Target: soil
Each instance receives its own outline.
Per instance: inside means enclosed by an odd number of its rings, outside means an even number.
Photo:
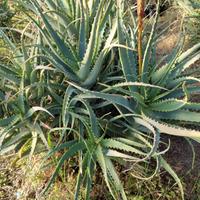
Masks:
[[[196,142],[192,141],[191,140],[194,150],[195,154],[194,156],[193,150],[191,146],[186,139],[180,137],[170,136],[171,137],[164,136],[164,140],[169,139],[170,137],[171,145],[170,150],[166,153],[165,157],[167,161],[182,180],[184,184],[185,196],[186,200],[200,200],[200,153],[199,155],[200,149],[200,144]],[[195,159],[193,163],[193,158]]]
[[[19,167],[12,166],[12,160],[14,160],[10,157],[0,157],[0,200],[15,200],[17,196],[17,193],[16,193],[18,189],[21,184],[21,181],[22,173]]]

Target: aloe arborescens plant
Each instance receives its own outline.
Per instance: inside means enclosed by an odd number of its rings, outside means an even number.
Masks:
[[[97,163],[102,170],[105,180],[114,199],[126,198],[123,187],[114,168],[113,160],[121,163],[121,159],[133,162],[142,162],[148,159],[156,150],[156,135],[153,129],[154,139],[143,136],[141,131],[136,132],[130,126],[123,130],[123,117],[118,110],[119,106],[132,111],[126,98],[119,95],[109,95],[102,93],[103,83],[116,82],[118,78],[119,68],[115,61],[116,49],[112,48],[117,45],[116,41],[117,21],[115,1],[81,1],[55,1],[47,0],[43,2],[36,0],[29,3],[20,2],[24,6],[27,16],[32,22],[22,31],[22,43],[19,49],[1,30],[1,35],[13,54],[13,59],[7,64],[2,63],[0,72],[2,84],[1,89],[1,106],[2,117],[0,122],[1,126],[1,154],[14,149],[20,156],[44,151],[44,143],[47,149],[52,148],[46,158],[53,156],[55,152],[65,150],[58,162],[56,168],[45,190],[46,191],[55,179],[65,161],[76,155],[79,157],[79,172],[77,176],[77,183],[75,199],[79,198],[80,185],[84,185],[86,189],[85,198],[89,199],[93,178]],[[30,33],[28,27],[34,25],[34,37],[26,38]],[[109,115],[107,105],[113,112]],[[26,41],[30,41],[30,45],[25,45]],[[40,16],[37,21],[34,15]],[[142,126],[139,119],[138,126]]]
[[[134,170],[134,166],[148,162],[152,157],[156,162],[155,171],[149,178],[156,174],[162,164],[176,179],[181,187],[178,177],[162,157],[166,150],[159,152],[160,133],[165,133],[188,137],[199,141],[200,132],[173,125],[175,121],[184,121],[188,123],[199,123],[199,118],[199,104],[190,102],[190,93],[199,92],[199,88],[193,85],[199,79],[189,76],[193,72],[185,70],[199,58],[199,44],[183,53],[181,44],[167,57],[164,66],[156,62],[156,43],[157,39],[156,28],[157,16],[154,21],[151,33],[147,36],[140,26],[138,31],[135,21],[136,19],[131,10],[126,11],[124,1],[104,0],[74,0],[46,1],[35,0],[30,2],[19,1],[24,7],[27,18],[32,20],[22,32],[22,43],[18,49],[1,29],[1,35],[14,55],[8,63],[1,63],[0,74],[1,85],[0,90],[0,111],[1,115],[0,126],[0,140],[1,154],[14,149],[24,155],[44,151],[46,146],[48,150],[45,161],[54,156],[57,151],[62,152],[62,156],[58,160],[55,171],[52,175],[44,192],[48,190],[65,162],[76,155],[79,159],[74,159],[79,168],[75,195],[74,199],[78,199],[82,184],[85,189],[85,199],[89,199],[96,167],[99,165],[110,192],[114,199],[127,199],[124,189],[114,167],[115,162],[125,166],[126,162],[135,163],[128,170]],[[124,18],[128,16],[132,20],[129,25]],[[34,26],[33,33],[29,30],[28,26]],[[135,174],[136,177],[146,179],[146,177]],[[142,19],[140,16],[139,21],[141,26]],[[27,40],[30,45],[25,45]]]

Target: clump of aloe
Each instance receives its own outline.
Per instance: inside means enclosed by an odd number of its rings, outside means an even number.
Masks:
[[[8,63],[0,63],[0,153],[3,154],[15,151],[20,158],[26,156],[32,157],[36,153],[45,152],[44,164],[54,158],[58,151],[61,155],[56,162],[55,170],[43,192],[47,192],[65,163],[72,159],[78,165],[77,180],[74,199],[79,198],[81,188],[85,188],[85,199],[89,199],[93,184],[93,176],[101,169],[105,182],[111,194],[114,199],[127,199],[125,191],[115,168],[115,164],[122,165],[125,171],[135,171],[138,164],[142,167],[151,160],[155,161],[155,171],[147,178],[145,173],[135,174],[136,178],[150,179],[163,167],[173,176],[179,185],[183,196],[182,186],[178,177],[164,159],[163,154],[168,150],[168,146],[163,151],[159,151],[160,134],[165,133],[189,138],[199,142],[200,132],[196,130],[190,130],[182,126],[179,122],[198,125],[200,118],[200,104],[191,102],[191,95],[200,91],[199,87],[193,84],[199,82],[199,78],[194,76],[196,68],[190,69],[191,65],[200,58],[200,47],[199,43],[184,53],[182,36],[178,45],[165,60],[164,65],[157,61],[156,54],[156,46],[159,36],[155,29],[158,19],[158,10],[152,20],[152,29],[149,35],[143,28],[143,14],[144,8],[143,1],[138,1],[138,17],[134,15],[132,10],[121,0],[116,1],[112,0],[68,0],[54,1],[50,0],[25,2],[20,0],[19,2],[23,8],[29,22],[21,33],[21,44],[15,44],[1,28],[0,33],[12,55]],[[127,168],[127,163],[132,167]]]

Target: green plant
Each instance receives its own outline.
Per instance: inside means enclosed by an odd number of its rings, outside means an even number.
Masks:
[[[14,44],[5,34],[1,29],[0,34],[8,45],[8,49],[12,52],[13,58],[11,62],[5,63],[0,63],[1,85],[0,96],[1,100],[0,107],[1,119],[0,123],[1,129],[1,139],[0,145],[2,154],[14,149],[18,151],[20,148],[24,152],[30,152],[31,156],[34,152],[38,138],[39,136],[46,146],[48,146],[47,141],[44,136],[43,132],[39,125],[39,123],[33,120],[33,115],[38,111],[43,111],[47,113],[52,116],[46,109],[41,107],[39,104],[43,105],[43,101],[45,101],[45,97],[41,100],[32,96],[30,92],[33,87],[37,91],[38,85],[31,85],[30,74],[31,70],[35,67],[28,62],[26,64],[27,52],[22,41],[22,50],[18,49]],[[37,77],[31,80],[41,81]],[[37,104],[40,106],[33,106],[33,104]],[[40,113],[41,118],[46,117],[45,115],[41,116]]]
[[[193,75],[198,73],[198,68],[196,67],[188,68],[193,64],[200,59],[200,44],[198,44],[183,53],[183,46],[184,38],[182,34],[180,35],[180,39],[176,49],[174,49],[170,55],[168,55],[166,59],[156,63],[157,59],[156,54],[156,44],[159,34],[156,33],[156,26],[158,15],[158,9],[152,26],[152,30],[149,36],[146,36],[143,32],[143,60],[141,77],[138,69],[137,56],[138,51],[132,51],[129,49],[135,49],[137,42],[137,33],[132,29],[123,20],[123,6],[119,6],[118,11],[118,40],[121,45],[127,45],[127,49],[119,47],[119,55],[124,76],[127,82],[110,86],[109,84],[104,91],[111,93],[112,91],[127,95],[135,113],[140,114],[144,120],[163,133],[191,138],[199,142],[199,138],[200,132],[196,130],[188,129],[187,130],[186,125],[198,125],[200,118],[199,109],[200,111],[200,104],[191,101],[191,94],[199,94],[199,87],[194,85],[196,83],[200,83],[198,78]],[[180,184],[180,181],[171,169],[167,166],[166,171],[167,169]],[[129,23],[134,24],[134,18],[134,17],[130,11],[131,18],[133,21]],[[128,111],[120,110],[125,116]],[[173,125],[181,122],[184,126]],[[163,167],[166,167],[164,159]],[[136,82],[140,79],[140,83]]]
[[[81,183],[86,187],[85,199],[89,198],[92,183],[92,179],[97,163],[101,168],[107,185],[112,195],[116,199],[120,198],[127,199],[124,190],[113,165],[113,161],[123,163],[122,159],[132,162],[142,162],[149,158],[156,150],[157,145],[155,132],[153,140],[139,131],[128,127],[124,130],[120,114],[115,107],[128,105],[128,99],[119,95],[109,95],[101,93],[102,87],[101,83],[108,81],[115,81],[115,76],[119,70],[115,63],[116,50],[114,49],[116,37],[117,23],[115,1],[105,1],[55,1],[47,0],[44,4],[38,0],[31,3],[25,3],[21,2],[27,15],[32,21],[36,28],[33,32],[34,36],[29,38],[29,23],[23,32],[21,45],[18,49],[2,30],[1,35],[8,45],[13,54],[11,61],[7,64],[2,63],[0,72],[2,81],[1,90],[1,150],[2,154],[14,149],[22,155],[31,155],[35,152],[39,152],[44,150],[41,140],[46,145],[47,149],[52,148],[46,158],[53,156],[58,151],[63,151],[63,155],[58,162],[56,169],[49,182],[45,192],[54,180],[65,161],[78,154],[79,160],[79,169],[75,199],[78,198]],[[103,108],[107,105],[114,111],[109,117],[109,110]],[[92,88],[94,93],[87,95],[87,91]],[[35,20],[34,15],[39,16],[39,20]],[[118,134],[116,130],[124,131]],[[101,102],[103,98],[107,102]],[[26,12],[31,9],[32,13]]]
[[[194,83],[198,83],[199,79],[193,76],[198,69],[199,68],[193,68],[189,69],[190,66],[200,59],[200,44],[197,44],[189,50],[182,52],[184,38],[182,34],[180,35],[180,39],[177,46],[173,51],[164,61],[156,63],[156,43],[157,35],[155,31],[157,19],[155,18],[151,33],[145,45],[144,42],[142,73],[140,78],[137,67],[137,60],[133,59],[137,57],[137,52],[124,49],[120,48],[119,51],[122,68],[127,81],[132,81],[132,82],[124,84],[124,86],[129,86],[130,91],[120,89],[123,84],[118,84],[114,86],[108,87],[107,91],[114,89],[123,91],[131,97],[130,101],[133,101],[134,111],[139,114],[143,115],[144,119],[158,128],[161,132],[194,138],[199,138],[199,132],[185,129],[181,129],[181,133],[175,126],[169,126],[163,122],[155,121],[153,120],[165,120],[180,121],[185,121],[186,124],[192,124],[199,123],[200,116],[198,112],[200,108],[200,104],[191,102],[190,99],[192,93],[199,93],[199,87],[194,85]],[[118,25],[118,39],[121,45],[128,43],[130,48],[135,48],[130,44],[136,44],[137,40],[135,35],[130,31],[131,35],[128,35],[128,27],[126,30],[119,10]],[[139,79],[141,79],[141,84],[138,84],[138,87],[130,87]],[[144,36],[144,40],[146,40],[146,36]],[[132,72],[128,71],[132,68]],[[134,62],[127,62],[132,61]]]
[[[85,199],[89,199],[93,181],[93,177],[98,165],[102,171],[104,179],[114,199],[127,199],[125,192],[114,166],[115,162],[125,167],[127,163],[133,164],[128,170],[133,170],[136,165],[144,165],[152,160],[156,161],[155,171],[147,178],[144,173],[134,175],[145,180],[154,176],[162,165],[175,178],[181,188],[180,180],[161,156],[169,149],[159,151],[160,132],[189,137],[198,141],[200,132],[177,127],[165,120],[179,120],[189,122],[199,122],[199,113],[183,109],[199,109],[199,104],[189,102],[189,94],[193,92],[199,92],[199,88],[187,85],[199,80],[188,76],[182,76],[181,72],[188,73],[183,71],[199,58],[199,44],[181,55],[181,43],[166,60],[164,67],[156,63],[156,36],[155,31],[157,18],[154,22],[150,36],[144,32],[143,39],[143,60],[141,73],[138,72],[137,33],[136,20],[130,9],[126,10],[124,1],[104,0],[77,1],[73,0],[67,1],[63,0],[57,1],[48,0],[44,1],[36,0],[27,2],[19,1],[27,16],[31,21],[22,32],[21,44],[18,48],[10,38],[0,29],[0,35],[5,41],[13,55],[8,63],[0,63],[0,79],[1,83],[0,90],[0,112],[1,116],[0,125],[0,153],[5,153],[14,150],[22,156],[27,155],[32,156],[34,152],[49,151],[45,157],[45,161],[55,157],[58,152],[62,154],[56,163],[56,169],[43,192],[46,192],[58,175],[66,161],[76,156],[75,161],[79,167],[79,171],[77,175],[77,184],[74,197],[78,200],[81,186],[85,188]],[[131,19],[130,23],[125,21],[127,17]],[[120,62],[117,60],[119,54]]]
[[[0,2],[0,8],[1,6],[0,11],[0,27],[5,26],[7,26],[14,14],[13,11],[12,12],[8,4],[8,0],[2,0],[1,4]]]

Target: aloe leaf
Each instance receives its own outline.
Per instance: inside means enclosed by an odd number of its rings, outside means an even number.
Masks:
[[[123,97],[124,96],[114,94],[112,95],[113,94],[108,94],[101,92],[97,92],[88,90],[81,87],[73,83],[69,82],[68,83],[73,86],[79,90],[83,92],[83,94],[80,94],[79,97],[84,98],[93,98],[91,99],[96,98],[100,98],[108,101],[112,103],[112,104],[116,104],[121,105],[128,109],[129,110],[133,111],[131,106],[127,98]]]
[[[87,161],[87,166],[86,173],[87,171],[86,182],[86,190],[85,199],[91,200],[90,199],[90,194],[92,187],[92,180],[95,170],[95,164],[94,159],[90,156]]]
[[[81,189],[81,185],[83,181],[83,177],[84,178],[82,174],[82,173],[79,172],[77,176],[76,186],[75,191],[74,200],[79,200],[79,194]]]
[[[174,87],[175,88],[169,89],[169,90],[165,92],[159,93],[156,95],[154,95],[153,91],[151,91],[152,93],[152,102],[155,101],[155,102],[159,100],[172,99],[179,98],[177,97],[172,95],[174,92],[180,89],[180,86],[183,84],[180,84]],[[185,96],[185,91],[184,93],[183,87],[181,90],[183,94],[182,97]]]
[[[136,161],[140,160],[136,157],[123,153],[120,152],[116,150],[115,150],[110,149],[106,150],[106,156],[114,158],[119,158],[130,161]]]
[[[0,27],[0,37],[2,37],[5,41],[8,46],[14,55],[15,58],[13,60],[18,66],[19,68],[20,66],[20,64],[24,62],[22,55],[19,49],[17,49],[17,47],[15,45],[9,38],[2,30]]]
[[[10,151],[15,150],[16,150],[15,148],[22,142],[26,140],[27,138],[28,136],[29,138],[30,132],[28,131],[24,131],[26,132],[20,132],[20,134],[14,135],[15,134],[10,134],[9,137],[6,137],[5,141],[4,141],[2,146],[1,149],[0,154],[2,155],[6,153],[10,153]]]
[[[69,47],[66,44],[59,36],[54,30],[50,24],[49,23],[44,14],[43,14],[41,9],[39,5],[37,4],[39,3],[33,2],[35,7],[36,7],[47,29],[51,35],[55,42],[58,47],[63,55],[64,56],[70,60],[74,61],[75,62],[77,61],[76,57],[74,55],[71,51]]]
[[[183,187],[181,181],[178,176],[168,163],[167,163],[165,159],[161,157],[161,164],[166,171],[172,176],[178,185],[181,193],[182,200],[184,200],[184,194]]]
[[[86,79],[82,85],[84,87],[92,87],[94,83],[95,83],[100,72],[102,68],[101,68],[104,61],[105,61],[105,57],[107,53],[103,50],[100,54],[96,62],[95,63],[94,67],[90,72],[87,79]]]
[[[152,145],[142,137],[138,135],[139,136],[138,139],[140,137],[145,144],[150,147],[150,151],[147,153],[146,157],[143,158],[143,161],[149,158],[155,154],[156,154],[156,152],[159,146],[160,138],[160,132],[154,128],[151,124],[146,122],[143,119],[136,117],[134,119],[136,123],[141,125],[142,126],[143,126],[150,131],[153,135],[153,143]]]
[[[68,119],[67,114],[69,107],[69,102],[71,97],[72,99],[72,95],[75,90],[75,89],[70,86],[69,86],[66,91],[64,97],[64,99],[62,105],[62,122],[64,126],[64,128],[67,124]]]
[[[84,155],[82,161],[81,165],[79,169],[79,172],[77,177],[76,186],[74,198],[75,200],[79,200],[79,195],[81,187],[81,183],[82,184],[86,174],[90,172],[89,171],[90,169],[87,170],[88,166],[91,168],[89,165],[91,165],[91,156],[90,152],[87,151]],[[91,186],[88,185],[88,192],[87,192],[88,194]],[[90,179],[92,178],[92,174],[90,174]],[[91,180],[89,180],[88,183],[91,184]],[[94,165],[93,167],[93,171],[95,169]]]
[[[15,115],[13,115],[4,119],[0,119],[0,128],[3,127],[9,126],[12,122],[19,118],[19,116]]]
[[[168,94],[164,97],[166,98],[177,98],[184,97],[185,95],[185,93],[182,88],[178,88],[172,91]],[[188,86],[187,89],[188,93],[191,94],[199,94],[200,92],[200,87],[196,86]]]
[[[11,122],[10,120],[10,124],[5,127],[6,128],[0,129],[0,152],[2,147],[2,146],[5,139],[9,132],[10,132],[16,128],[17,128],[16,124],[21,120],[20,117],[21,116],[16,115],[12,120]],[[21,124],[19,123],[18,126],[18,128]]]
[[[108,172],[105,159],[105,155],[103,154],[103,150],[101,146],[99,145],[98,145],[95,154],[96,152],[96,157],[97,161],[100,166],[104,176],[104,179],[110,192],[114,199],[116,199],[111,186],[110,183],[109,179]]]
[[[159,83],[163,85],[163,81],[165,84],[165,79],[166,81],[169,77],[170,79],[171,70],[172,70],[177,59],[183,47],[184,39],[184,37],[180,33],[179,39],[177,43],[177,44],[176,48],[172,50],[172,52],[166,59],[167,63],[160,67],[158,65],[153,72],[151,74],[151,80],[152,80],[154,84]]]
[[[161,161],[160,157],[162,156],[156,156],[155,161],[156,159],[156,167],[152,174],[150,176],[146,177],[132,173],[131,174],[132,176],[138,179],[145,181],[151,180],[154,176],[155,178],[155,175],[159,173],[161,166]],[[133,168],[126,170],[128,171],[132,169]]]
[[[79,141],[73,140],[66,142],[59,145],[53,148],[49,151],[45,157],[45,161],[52,156],[57,152],[58,152],[64,149],[70,148],[78,142]]]
[[[100,5],[100,0],[90,0],[89,5],[90,12],[90,16],[89,20],[92,21],[94,20],[96,13],[98,9],[99,3]]]
[[[27,113],[26,112],[25,118],[28,118],[32,116],[35,112],[40,111],[45,112],[51,116],[52,117],[54,117],[49,111],[42,107],[37,106],[33,106],[35,107],[30,108]]]
[[[186,76],[184,77],[177,78],[174,80],[170,80],[167,85],[169,89],[170,88],[173,88],[180,84],[181,83],[186,82],[184,83],[191,84],[200,82],[200,79],[190,76]]]
[[[192,110],[199,111],[200,109],[200,103],[188,102],[190,103],[187,103],[184,107],[184,109],[189,110],[187,109]]]
[[[74,97],[71,101],[71,102],[73,101],[77,101],[77,100],[84,104],[84,105],[88,111],[89,113],[90,122],[91,126],[92,134],[93,132],[92,137],[94,133],[95,136],[99,137],[97,136],[99,136],[99,132],[98,123],[96,116],[93,110],[89,104],[88,102],[83,99],[79,98],[80,96],[76,97]]]
[[[81,63],[81,66],[79,72],[79,76],[81,80],[85,80],[90,70],[91,65],[94,51],[96,38],[95,38],[98,33],[96,33],[96,30],[98,30],[99,22],[99,18],[102,11],[103,6],[104,2],[104,0],[100,2],[96,16],[95,16],[90,35],[89,43],[88,44],[85,55]]]
[[[175,111],[183,107],[184,107],[184,106],[186,103],[187,102],[183,100],[173,99],[168,99],[164,100],[158,101],[157,102],[149,104],[149,108],[156,111],[163,112],[168,112]]]
[[[47,60],[57,69],[64,74],[65,74],[66,77],[75,82],[79,82],[79,78],[78,77],[72,69],[57,57],[54,55],[51,56],[53,57],[42,55],[38,55],[37,57],[43,58]]]
[[[59,172],[59,171],[66,160],[72,157],[78,153],[78,152],[83,150],[85,148],[85,144],[83,142],[79,142],[75,144],[69,148],[70,149],[66,151],[60,159],[53,174],[48,182],[47,187],[46,185],[45,189],[41,192],[44,193],[47,191],[54,181]]]
[[[56,1],[55,3],[51,0],[45,0],[45,2],[48,6],[50,9],[55,10],[57,9]]]
[[[28,24],[23,31],[22,34],[21,39],[22,37],[21,42],[22,50],[24,61],[25,59],[23,71],[24,75],[23,73],[24,77],[24,81],[30,80],[30,76],[33,68],[33,66],[28,58],[29,58],[28,52],[26,47],[25,44],[24,33],[25,33],[27,28],[29,24]]]
[[[139,148],[142,148],[147,147],[145,145],[139,142],[131,140],[131,139],[122,138],[120,137],[116,137],[118,138],[114,138],[114,140],[118,141],[131,146],[135,146]]]
[[[121,142],[117,141],[113,139],[106,139],[102,140],[101,144],[103,147],[115,149],[122,150],[122,151],[135,153],[141,155],[145,155],[145,153],[131,146],[125,144]]]
[[[136,61],[132,63],[130,63],[130,57],[129,59],[130,53],[126,48],[119,48],[119,53],[120,59],[122,66],[123,72],[126,79],[126,81],[136,81],[137,79],[136,69],[136,65],[134,64]],[[119,44],[126,45],[126,41],[124,35],[123,24],[121,10],[119,7],[118,13],[118,17],[117,21],[118,25],[117,31]],[[131,87],[132,89],[130,90],[135,91],[135,89]]]
[[[127,198],[122,184],[120,180],[112,163],[110,159],[106,157],[105,156],[105,161],[107,169],[107,171],[108,173],[113,186],[115,189],[117,193],[117,199],[122,198],[123,200],[127,200]]]
[[[160,3],[160,1],[158,1],[156,11],[155,17],[151,32],[146,46],[145,49],[143,57],[142,68],[142,74],[141,78],[142,82],[146,82],[147,81],[149,77],[147,77],[147,75],[149,71],[149,59],[151,55],[150,56],[152,46],[154,39],[155,32],[159,14],[158,12]]]
[[[114,88],[123,87],[130,86],[145,87],[155,88],[165,90],[169,90],[165,88],[160,86],[150,84],[142,82],[125,82],[123,83],[118,83],[114,85],[110,86],[107,87],[109,88],[102,90],[105,92],[110,90]]]
[[[37,146],[38,138],[37,132],[32,131],[32,138],[31,149],[29,154],[29,158],[31,159],[34,153]]]
[[[13,151],[16,151],[18,146],[20,143],[21,142],[16,142],[14,144],[4,147],[3,146],[1,150],[0,151],[0,155],[2,156],[6,154],[7,153],[8,154]]]
[[[103,12],[102,12],[99,21],[99,26],[97,28],[96,33],[99,35],[96,35],[95,40],[95,46],[93,56],[93,61],[94,63],[97,56],[98,56],[101,51],[102,47],[102,45],[104,45],[105,36],[107,28],[108,25],[109,30],[111,30],[114,23],[115,26],[115,17],[113,16],[111,17],[110,15],[112,12],[111,8],[112,9],[114,2],[112,0],[108,0],[110,1],[105,2],[103,9]],[[105,47],[104,50],[106,48],[106,44],[105,43]],[[105,14],[102,15],[102,14],[103,13]],[[106,42],[107,44],[107,41]]]
[[[18,85],[20,84],[20,77],[14,72],[12,71],[14,70],[10,70],[9,67],[4,65],[0,63],[0,77],[1,77],[10,81]]]
[[[104,49],[102,50],[100,54],[95,63],[93,68],[89,74],[88,77],[83,84],[83,86],[87,86],[86,87],[90,86],[90,87],[96,82],[97,78],[100,73],[101,72],[103,63],[105,60],[106,55],[109,53],[109,47],[112,41],[113,40],[116,33],[117,25],[115,21],[114,24],[110,32],[109,36],[106,41]]]
[[[177,63],[175,66],[175,69],[174,69],[171,77],[172,79],[180,75],[181,73],[182,72],[189,67],[194,63],[200,59],[200,51],[198,52],[192,56],[190,57],[189,57],[182,62],[181,63]]]
[[[192,156],[191,169],[187,171],[190,172],[190,170],[193,170],[195,165],[196,155],[195,148],[193,143],[190,139],[186,138],[186,140],[191,148],[192,154]]]
[[[80,60],[82,60],[84,56],[86,49],[86,31],[85,16],[83,4],[83,0],[79,0],[81,11],[81,21],[80,26],[79,41],[79,54]]]
[[[52,12],[56,14],[58,19],[56,19],[50,15],[51,16],[47,16],[46,15],[47,19],[51,18],[51,21],[54,21],[50,24],[54,27],[58,29],[60,28],[59,32],[63,33],[63,37],[67,37],[74,38],[74,39],[78,37],[78,31],[75,26],[75,21],[72,21],[71,17],[67,15],[69,14],[67,13],[63,13],[58,11],[52,10],[48,12]],[[59,22],[59,26],[58,28],[58,24]],[[51,24],[54,23],[53,25]],[[67,33],[67,36],[66,35]]]
[[[27,125],[30,129],[31,130],[37,133],[38,135],[41,139],[46,148],[49,149],[48,141],[47,140],[43,131],[39,125],[38,123],[33,124],[35,125],[27,124]]]
[[[55,55],[53,56],[58,58],[56,59],[58,59],[63,63],[68,63],[64,65],[69,66],[74,69],[78,68],[78,66],[77,61],[72,61],[72,60],[69,56],[69,54],[67,57],[67,55],[63,57],[58,54],[57,49],[56,49],[54,44],[47,31],[41,27],[41,26],[32,16],[27,13],[26,14],[36,26],[40,32],[42,36],[43,40],[44,38],[45,40],[53,52],[49,51],[48,51],[47,47],[46,49],[40,45],[40,48],[44,48],[44,49],[49,52],[47,53],[51,53],[51,55]],[[73,49],[70,44],[69,44],[66,39],[65,44],[63,42],[63,45],[67,44],[72,48],[71,50]]]
[[[99,28],[100,32],[103,33],[105,32],[103,31],[105,28],[106,22],[107,22],[110,15],[111,14],[114,3],[114,1],[113,0],[109,0],[108,2],[107,0],[107,7],[105,8],[104,15],[102,17],[101,22]]]
[[[195,45],[183,53],[178,57],[177,62],[180,63],[191,56],[192,55],[193,55],[198,52],[200,51],[200,43],[199,43]]]
[[[128,109],[129,111],[133,112],[133,109],[128,100],[128,99],[120,95],[112,94],[114,95],[110,94],[103,93],[97,92],[84,92],[86,93],[78,96],[85,99],[103,99],[110,102],[111,104],[115,104],[120,105]]]
[[[20,146],[16,148],[18,148],[18,153],[20,158],[24,157],[27,153],[28,152],[30,152],[31,147],[31,143],[32,139],[30,138],[22,142],[22,144],[18,145]]]
[[[162,113],[164,112],[160,113],[162,112],[156,112],[153,114],[151,115],[153,116],[157,119],[161,119],[174,120],[180,121],[191,122],[199,123],[200,121],[200,113],[187,110],[183,110],[184,108],[184,106],[182,110],[177,110],[173,112],[168,112]]]
[[[157,121],[148,117],[143,114],[143,118],[148,122],[158,129],[162,133],[164,133],[177,136],[187,137],[192,138],[197,138],[197,140],[200,136],[200,132],[195,130],[188,129],[173,125],[167,124],[166,123]]]

